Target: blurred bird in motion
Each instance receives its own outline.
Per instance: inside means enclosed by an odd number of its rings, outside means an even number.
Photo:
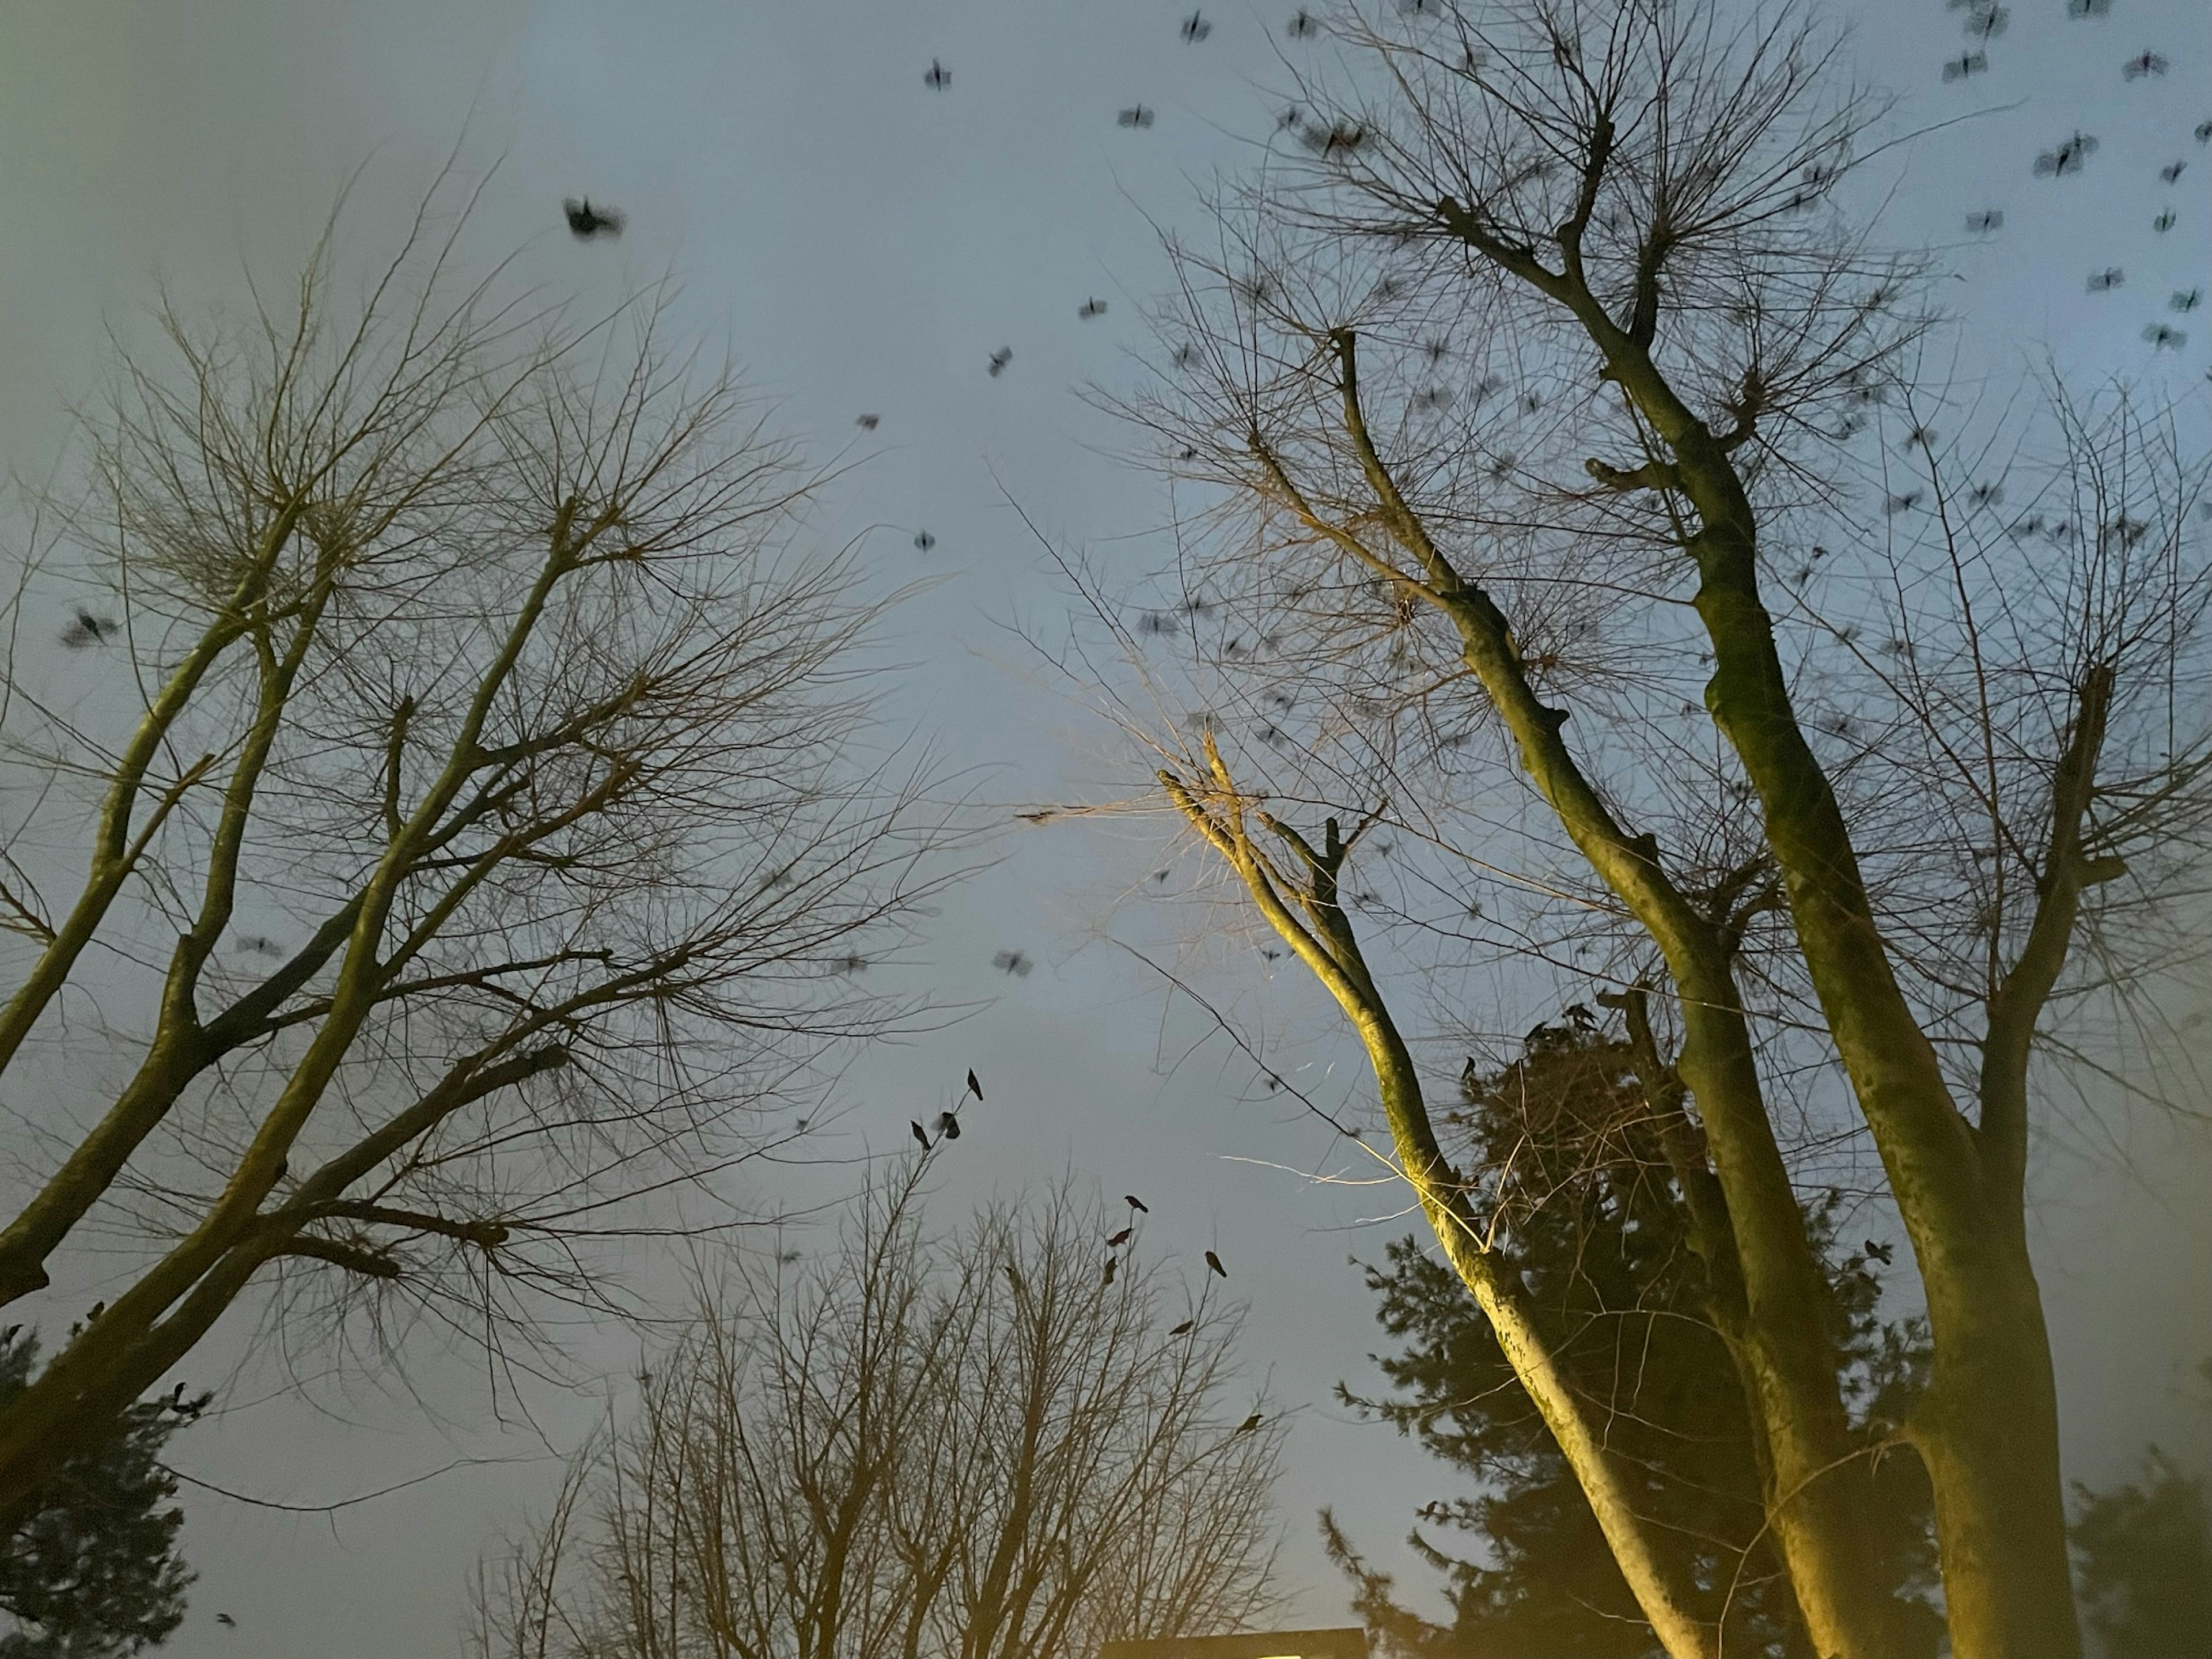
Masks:
[[[71,649],[81,649],[89,645],[106,643],[118,630],[118,624],[112,619],[100,617],[86,609],[79,608],[60,636],[62,644]]]
[[[614,239],[621,234],[625,217],[619,212],[608,209],[594,209],[587,198],[568,198],[564,201],[564,213],[568,228],[578,240],[588,241],[602,236]]]
[[[2079,173],[2085,160],[2099,148],[2099,140],[2077,131],[2053,149],[2039,154],[2033,165],[2033,173],[2039,177],[2060,177]]]

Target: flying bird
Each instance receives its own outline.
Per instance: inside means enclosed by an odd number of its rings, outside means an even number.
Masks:
[[[1168,1334],[1172,1336],[1184,1334],[1194,1328],[1195,1320],[1191,1318],[1170,1328]]]
[[[2149,76],[2163,76],[2169,67],[2168,61],[2155,52],[2147,51],[2125,63],[2123,68],[2124,79],[2132,82]]]
[[[2119,267],[2110,267],[2091,274],[2087,280],[2087,291],[2094,293],[2110,291],[2124,284],[2124,272]]]
[[[2199,123],[2194,131],[2195,140],[2201,145],[2212,143],[2212,118]]]
[[[1966,220],[1966,228],[1971,233],[1978,234],[1991,234],[2002,228],[2005,215],[2001,210],[1991,210],[1968,215]]]
[[[1133,1194],[1125,1194],[1125,1202],[1132,1211],[1142,1213],[1149,1213],[1149,1206]]]
[[[2068,13],[2070,17],[2079,19],[2107,15],[2111,9],[2112,0],[2069,0]]]
[[[957,1118],[953,1112],[946,1111],[939,1115],[935,1127],[941,1139],[956,1139],[960,1137],[961,1130]]]
[[[2153,221],[2153,228],[2155,232],[2163,234],[2170,230],[2177,221],[2177,217],[2173,210],[2170,208],[2161,211]]]
[[[1204,19],[1200,12],[1195,10],[1182,23],[1181,33],[1182,40],[1188,43],[1202,42],[1211,34],[1212,24]]]
[[[1204,1252],[1204,1259],[1208,1268],[1212,1273],[1225,1279],[1228,1276],[1225,1269],[1217,1254],[1212,1249]]]
[[[1357,150],[1365,143],[1366,136],[1364,128],[1353,124],[1335,123],[1325,129],[1309,129],[1301,136],[1309,148],[1326,158],[1340,151],[1348,152]],[[1385,293],[1379,297],[1391,297]]]
[[[880,422],[880,416],[873,413],[864,413],[857,417],[856,423],[862,430],[873,431],[877,429]]]
[[[919,552],[928,553],[936,544],[936,538],[926,528],[916,533],[913,539],[913,544]]]
[[[980,1103],[985,1097],[975,1072],[972,1068],[968,1071],[965,1080],[968,1091],[971,1093]]]
[[[930,70],[925,76],[925,84],[933,90],[941,91],[949,86],[951,78],[950,72],[944,68],[939,61],[933,58]]]
[[[622,214],[611,209],[594,209],[586,198],[566,198],[563,206],[568,228],[579,240],[591,240],[601,236],[613,238],[620,235],[625,220]]]
[[[1309,12],[1302,9],[1294,14],[1287,27],[1287,32],[1292,38],[1310,38],[1318,33],[1318,26]]]
[[[1864,1241],[1864,1253],[1868,1257],[1878,1261],[1887,1267],[1893,1262],[1894,1245],[1890,1243],[1875,1241],[1870,1239]]]
[[[2162,183],[2171,185],[2175,183],[2185,169],[2185,161],[2176,160],[2160,170],[2159,176]]]
[[[227,1613],[219,1612],[214,1615],[216,1623],[228,1629],[237,1629],[237,1622],[234,1617]]]
[[[2143,331],[2143,337],[2155,348],[2178,349],[2187,343],[2187,333],[2162,324],[2148,325]]]
[[[923,1151],[930,1149],[931,1142],[928,1134],[918,1121],[910,1121],[910,1128],[913,1137]]]
[[[1989,67],[1986,54],[1979,52],[1964,54],[1959,58],[1946,62],[1942,69],[1942,79],[1947,83],[1969,77],[1975,73],[1986,72]]]
[[[2009,9],[2002,6],[1989,5],[1978,7],[1972,10],[1964,27],[1964,32],[1970,37],[1985,41],[2004,33],[2009,22]]]
[[[1117,125],[1125,128],[1149,128],[1154,125],[1155,114],[1149,107],[1139,104],[1121,110],[1117,115]]]
[[[1107,303],[1094,298],[1089,298],[1079,309],[1079,318],[1087,320],[1106,313],[1108,309]]]
[[[2058,177],[2079,173],[2086,158],[2099,148],[2097,139],[2077,131],[2053,149],[2039,154],[2033,165],[2033,173],[2039,177]]]
[[[1003,950],[995,953],[993,961],[994,967],[1012,976],[1026,977],[1035,964],[1024,952],[1015,950]]]
[[[2188,312],[2196,308],[2202,300],[2202,290],[2197,288],[2185,291],[2176,291],[2171,296],[2169,301],[2170,309],[2179,312]]]
[[[70,649],[80,649],[88,645],[107,642],[118,631],[118,624],[113,620],[98,616],[86,609],[77,608],[74,617],[61,635],[61,642]]]
[[[1012,355],[1011,349],[1003,347],[989,354],[988,373],[993,378],[1000,377],[1010,363]]]
[[[1133,1227],[1126,1227],[1109,1236],[1106,1241],[1110,1248],[1117,1248],[1127,1242],[1133,1235]]]

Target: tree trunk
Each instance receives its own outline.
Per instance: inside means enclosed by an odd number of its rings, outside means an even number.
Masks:
[[[2081,1648],[2070,1583],[2055,1383],[2038,1284],[2023,1243],[2000,1235],[1970,1253],[1924,1250],[1920,1258],[1932,1329],[1938,1334],[1932,1383],[1908,1431],[1932,1478],[1942,1577],[1954,1652],[1959,1659],[2078,1659]]]

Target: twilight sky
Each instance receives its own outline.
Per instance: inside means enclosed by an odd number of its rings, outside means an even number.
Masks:
[[[1129,383],[1138,307],[1164,277],[1154,225],[1192,224],[1206,180],[1241,166],[1272,127],[1289,3],[1218,0],[1204,43],[1178,38],[1188,0],[9,0],[0,10],[0,464],[41,477],[64,437],[64,404],[97,385],[111,320],[127,327],[161,280],[188,301],[235,292],[241,262],[280,277],[293,269],[348,170],[369,158],[358,200],[369,230],[411,199],[457,141],[468,169],[496,166],[476,240],[548,291],[601,297],[672,276],[681,331],[728,347],[818,459],[854,463],[823,498],[815,528],[892,575],[945,578],[891,621],[898,705],[997,801],[1062,799],[1124,775],[1110,736],[1036,678],[1019,632],[1056,630],[1066,586],[1000,493],[1117,580],[1164,562],[1165,505],[1154,482],[1111,459],[1119,435],[1075,393]],[[1425,1458],[1329,1403],[1335,1380],[1369,1381],[1371,1306],[1346,1256],[1375,1257],[1401,1224],[1390,1193],[1312,1181],[1326,1147],[1279,1105],[1249,1098],[1245,1072],[1115,939],[1170,941],[1206,913],[1147,909],[1129,896],[1150,870],[1174,862],[1168,823],[1131,818],[1022,836],[945,907],[915,972],[983,1010],[955,1029],[852,1066],[825,1152],[890,1152],[974,1064],[991,1097],[944,1168],[938,1216],[953,1221],[977,1195],[1073,1169],[1152,1205],[1150,1243],[1188,1267],[1214,1245],[1251,1304],[1249,1361],[1297,1417],[1282,1498],[1297,1622],[1341,1623],[1345,1600],[1313,1541],[1312,1511],[1326,1502],[1386,1558],[1420,1501],[1451,1489]],[[2166,311],[2168,292],[2212,285],[2212,154],[2191,133],[2212,112],[2212,16],[2197,0],[2114,0],[2108,17],[2069,21],[2063,0],[2016,0],[1984,76],[1943,84],[1963,15],[1936,0],[1869,0],[1845,6],[1865,77],[1900,94],[1899,132],[1984,110],[1892,152],[1884,236],[1940,253],[1961,379],[2009,375],[2042,353],[2088,381],[2123,373],[2203,397],[2212,322]],[[221,1417],[176,1443],[179,1467],[233,1491],[306,1506],[394,1484],[464,1457],[494,1458],[325,1517],[191,1494],[186,1550],[203,1575],[176,1655],[343,1658],[452,1650],[469,1562],[544,1492],[609,1395],[548,1389],[524,1420],[494,1421],[467,1358],[425,1358],[413,1382],[446,1419],[433,1425],[406,1395],[356,1387],[274,1399],[275,1376],[242,1372]],[[2075,1474],[2110,1479],[2149,1436],[2203,1449],[2176,1379],[2212,1346],[2212,1136],[2115,1115],[2108,1134],[2047,1147],[2039,1172],[2042,1260]],[[1295,1061],[1355,1092],[1365,1072],[1308,985],[1261,986],[1255,962],[1210,981],[1269,1025],[1305,1029]],[[621,243],[579,246],[559,226],[560,198],[586,192],[630,215]],[[762,1202],[832,1196],[858,1178],[852,1162],[780,1174]],[[2078,128],[2102,142],[2080,178],[2035,180],[2031,158]],[[626,1336],[578,1333],[617,1402],[635,1356]],[[212,1381],[246,1334],[244,1318],[182,1376]],[[2192,335],[2183,351],[2154,355],[2142,328],[2170,319]],[[2121,64],[2148,48],[2171,61],[2165,77],[2124,82]],[[2002,234],[1978,243],[1963,218],[2002,210]],[[1115,111],[1139,100],[1158,112],[1149,130],[1119,128]],[[1021,980],[992,971],[1002,947],[1037,960]],[[2114,264],[2126,286],[2092,296],[2087,273]],[[953,76],[941,94],[922,84],[933,58]]]

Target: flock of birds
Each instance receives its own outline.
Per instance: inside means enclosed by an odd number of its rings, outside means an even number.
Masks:
[[[950,1109],[939,1113],[934,1122],[934,1134],[918,1120],[909,1120],[911,1136],[924,1154],[962,1136],[959,1112],[971,1101],[980,1105],[985,1096],[976,1072],[971,1068],[966,1073],[963,1090]],[[1150,1206],[1133,1194],[1123,1195],[1128,1213],[1127,1223],[1107,1237],[1100,1283],[1103,1289],[1115,1285],[1123,1261],[1121,1253],[1131,1245],[1137,1230],[1137,1216],[1150,1214]],[[1202,1254],[1207,1273],[1225,1280],[1230,1276],[1217,1250],[1207,1249]],[[1232,1437],[1255,1431],[1261,1425],[1263,1415],[1255,1409],[1232,1432]],[[1018,1268],[1010,1261],[1002,1265],[1018,1295],[1025,1289]],[[1169,1328],[1169,1336],[1186,1335],[1196,1328],[1194,1316]]]
[[[1947,0],[1951,9],[1966,12],[1963,32],[1975,46],[1942,66],[1944,82],[1963,82],[1990,69],[1987,43],[2005,32],[2010,21],[2010,9],[1995,0]],[[2098,137],[2077,130],[2035,156],[2031,168],[2033,178],[2056,179],[2078,175],[2100,147]],[[2165,77],[2172,64],[2163,54],[2148,48],[2119,65],[2124,82],[2136,83]],[[2187,343],[2187,332],[2166,321],[2155,320],[2145,325],[2142,337],[2156,349],[2178,350]],[[2087,293],[2107,294],[2125,286],[2125,269],[2113,264],[2093,270],[2087,278]],[[1980,237],[1993,235],[2004,226],[2002,210],[1985,208],[1966,216],[1967,233]],[[2068,15],[2077,21],[2109,16],[2113,0],[2068,0]],[[2168,309],[2179,314],[2193,311],[2202,301],[2202,289],[2174,289],[2168,297]],[[2179,155],[2159,167],[2157,176],[2161,185],[2172,189],[2188,169],[2188,161]],[[2164,236],[2179,223],[2179,214],[2171,204],[2162,206],[2151,221],[2153,232]],[[2212,143],[2212,118],[2197,123],[2192,136],[2199,148]]]
[[[1963,11],[1967,48],[1942,65],[1942,82],[1961,84],[1990,70],[1990,44],[2008,31],[2011,9],[1998,0],[1947,0],[1950,10]],[[2034,157],[2031,171],[2036,179],[2057,180],[2080,175],[2100,146],[2095,136],[2076,130]],[[580,242],[619,239],[627,220],[620,210],[579,196],[562,202],[567,228]],[[919,1121],[909,1123],[915,1141],[926,1152],[961,1137],[961,1109],[982,1098],[981,1085],[971,1069],[963,1095],[935,1120],[933,1133]],[[1365,135],[1357,129],[1312,125],[1293,108],[1280,121],[1323,155],[1362,143]],[[72,650],[110,643],[120,635],[118,621],[80,606],[59,637]],[[2154,50],[2146,50],[2120,64],[2120,75],[2129,84],[2160,79],[2170,72],[2170,60]],[[2159,349],[2179,349],[2188,342],[2185,331],[2160,319],[2145,326],[2142,337]],[[2004,228],[2004,211],[1991,206],[1967,214],[1965,229],[1979,239],[1996,234]],[[2125,269],[2111,264],[2091,271],[2086,282],[2089,294],[2108,294],[2126,286]],[[1125,130],[1150,130],[1158,119],[1154,109],[1140,102],[1119,109],[1115,124]],[[992,966],[1010,977],[1027,977],[1035,963],[1021,950],[996,951]],[[1180,21],[1179,36],[1188,46],[1204,43],[1214,27],[1200,10],[1193,10]],[[2113,0],[2067,0],[2068,16],[2079,21],[2109,16]],[[1284,33],[1293,40],[1310,40],[1321,32],[1313,15],[1301,8],[1288,18]],[[1134,1194],[1127,1196],[1132,1220],[1107,1241],[1111,1253],[1127,1244],[1146,1206]],[[2201,287],[2172,291],[2166,307],[2174,314],[2191,313],[2203,301]],[[953,74],[940,59],[933,59],[921,81],[933,94],[950,90]],[[1002,378],[1014,361],[1011,346],[989,351],[984,367],[989,379]],[[2177,186],[2190,164],[2178,155],[2159,167],[2157,178],[2168,189]],[[1108,313],[1108,303],[1091,295],[1077,307],[1076,316],[1086,323]],[[2164,236],[2179,222],[2177,210],[2168,204],[2152,219],[2153,232]],[[240,939],[240,948],[255,954],[281,955],[276,941],[256,936]],[[2197,124],[2192,136],[2198,148],[2212,145],[2212,118]],[[1401,11],[1418,15],[1430,10],[1437,0],[1398,0]],[[913,536],[914,547],[927,554],[938,539],[925,527]],[[862,431],[875,432],[882,416],[872,412],[860,415],[855,423]],[[1103,1267],[1103,1283],[1113,1284],[1121,1258],[1109,1253]],[[1209,1273],[1227,1278],[1218,1254],[1209,1249],[1204,1256]],[[1255,1430],[1261,1419],[1255,1412],[1236,1432]],[[866,964],[855,957],[844,964],[851,971]],[[217,1614],[219,1624],[234,1626],[228,1614]],[[1172,1333],[1180,1335],[1193,1328],[1188,1321]]]

